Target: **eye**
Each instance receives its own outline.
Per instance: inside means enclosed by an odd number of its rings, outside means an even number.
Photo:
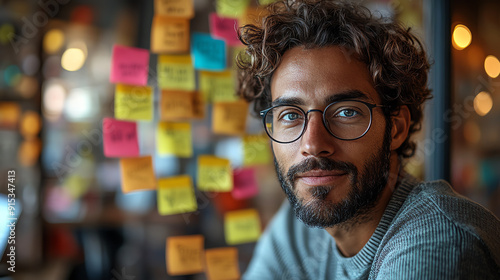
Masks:
[[[337,117],[350,118],[352,118],[358,115],[360,113],[356,110],[351,108],[346,108],[344,109],[340,109],[336,114]]]
[[[287,121],[294,121],[300,119],[301,119],[301,115],[299,113],[293,112],[285,112],[284,114],[283,112],[281,119]]]

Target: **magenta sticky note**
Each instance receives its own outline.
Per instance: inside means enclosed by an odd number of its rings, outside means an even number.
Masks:
[[[110,78],[110,83],[119,83],[142,86],[147,84],[149,64],[149,50],[145,49],[115,45],[113,47],[112,60],[112,64]]]
[[[251,168],[243,168],[241,169],[234,170],[233,175],[233,179],[234,187],[232,191],[232,196],[236,199],[245,199],[253,197],[258,194],[258,185],[255,176],[255,169]]]
[[[107,157],[134,157],[139,156],[139,150],[137,128],[137,123],[128,121],[123,121],[117,120],[110,118],[104,118],[103,123],[103,135],[104,155]]]
[[[237,32],[238,24],[238,20],[234,18],[230,18],[220,17],[215,13],[210,13],[210,28],[212,36],[224,40],[228,45],[233,46],[237,46],[242,45],[238,38]]]

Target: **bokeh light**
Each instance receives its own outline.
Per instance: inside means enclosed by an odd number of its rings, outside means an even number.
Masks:
[[[86,58],[85,53],[82,49],[76,48],[68,48],[63,54],[61,60],[61,65],[65,70],[70,71],[76,71],[80,69],[81,69],[85,62]]]
[[[474,108],[477,114],[481,116],[484,116],[489,113],[492,108],[493,104],[492,98],[490,94],[487,92],[483,91],[479,93],[478,93],[474,99]]]
[[[485,60],[484,63],[484,67],[486,72],[491,78],[495,78],[499,76],[500,74],[500,62],[497,57],[496,57],[492,55],[488,55]]]
[[[52,29],[46,33],[44,37],[43,44],[44,51],[48,54],[53,54],[59,51],[63,45],[65,40],[65,36],[63,32],[59,29]]]
[[[5,83],[9,86],[13,87],[17,85],[21,79],[22,75],[20,69],[15,65],[9,65],[5,70],[3,74]]]
[[[60,82],[56,81],[51,81],[44,86],[42,102],[43,106],[43,110],[44,116],[49,119],[60,116],[63,110],[65,102],[66,96],[66,90],[64,86]]]
[[[26,111],[23,115],[20,124],[20,131],[23,136],[27,139],[32,139],[39,133],[41,129],[42,121],[39,114],[37,112],[33,111]]]
[[[468,27],[464,25],[460,24],[459,24],[455,26],[452,37],[453,37],[452,43],[455,49],[460,50],[462,50],[469,46],[472,40],[472,34]]]
[[[23,72],[27,75],[31,76],[36,74],[40,66],[40,61],[37,55],[33,54],[29,54],[23,58],[21,67],[22,67]]]
[[[13,36],[14,36],[15,32],[14,26],[11,24],[10,24],[7,23],[0,26],[0,43],[3,44],[8,44]]]

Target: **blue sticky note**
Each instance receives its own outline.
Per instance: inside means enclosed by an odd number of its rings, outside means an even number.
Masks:
[[[226,45],[224,41],[212,38],[210,34],[204,33],[199,33],[195,32],[192,34],[191,45],[191,51],[194,62],[194,68],[197,70],[220,71],[224,70],[226,67]]]

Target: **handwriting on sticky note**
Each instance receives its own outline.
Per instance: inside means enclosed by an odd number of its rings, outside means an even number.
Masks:
[[[203,262],[204,256],[204,237],[201,235],[189,235],[187,236],[182,236],[168,237],[166,244],[166,257],[167,273],[170,275],[182,275],[199,273],[204,271],[204,266]]]
[[[172,91],[162,90],[160,102],[160,116],[161,120],[168,121],[184,120],[192,118],[194,114],[194,92],[176,91]]]
[[[115,118],[123,120],[152,120],[153,116],[153,97],[152,88],[147,86],[134,86],[118,84],[115,91]]]
[[[224,222],[225,236],[227,244],[233,245],[257,241],[261,233],[260,220],[258,212],[254,209],[246,209],[242,210],[231,211],[226,213],[224,218]]]
[[[197,179],[198,189],[202,191],[227,192],[232,190],[233,186],[233,180],[232,171],[229,160],[209,155],[202,155],[198,157],[198,177]]]
[[[156,180],[153,167],[153,162],[151,156],[143,156],[145,157],[127,158],[121,158],[120,163],[122,183],[122,189],[123,193],[127,193],[132,191],[147,190],[152,190],[156,189]]]
[[[197,210],[197,204],[192,182],[191,177],[185,175],[159,179],[158,182],[157,201],[159,215],[169,215],[183,213],[192,212]]]
[[[199,80],[200,85],[200,89],[206,102],[215,102],[234,101],[238,100],[238,96],[236,94],[235,85],[235,81],[231,71],[214,72],[204,71],[200,71],[200,76]]]
[[[151,51],[154,53],[185,53],[189,51],[189,19],[167,17],[159,15],[154,15],[151,31]]]
[[[192,91],[195,90],[196,83],[195,82],[195,73],[194,69],[190,55],[185,55],[171,56],[163,55],[159,56],[157,68],[158,72],[158,83],[159,87],[163,89]]]
[[[246,122],[248,110],[248,104],[244,101],[240,100],[233,102],[222,102],[214,103],[213,107],[212,124],[213,132],[217,134],[232,135],[239,135],[244,134],[246,127]]]
[[[193,0],[155,0],[155,14],[159,14],[165,16],[175,17],[188,18],[192,18],[194,15],[194,9]]]
[[[149,51],[145,49],[135,48],[116,45],[113,47],[112,60],[112,64],[110,78],[111,83],[120,83],[143,86],[147,84],[148,71],[149,67]]]
[[[139,150],[137,128],[137,124],[134,122],[125,121],[121,121],[110,118],[103,118],[103,137],[104,155],[107,157],[133,157],[139,155]]]
[[[262,165],[270,163],[271,159],[270,141],[267,135],[247,135],[243,137],[243,165],[246,166]]]
[[[237,34],[238,24],[238,20],[234,18],[219,17],[216,13],[210,13],[210,27],[211,33],[215,38],[219,38],[225,41],[228,45],[233,46],[237,46],[242,45],[240,41]]]
[[[217,0],[216,5],[216,10],[218,15],[226,17],[239,17],[244,13],[248,6],[250,1],[248,0]]]
[[[194,32],[192,35],[191,44],[191,51],[194,61],[194,65],[195,69],[199,70],[218,71],[223,71],[226,67],[226,45],[224,41],[217,39],[212,38],[210,34]]]
[[[252,168],[244,168],[240,169],[234,170],[234,174],[233,181],[234,187],[232,191],[232,196],[236,199],[247,199],[256,196],[258,193],[258,185],[255,176],[255,170]]]
[[[240,271],[238,263],[238,252],[237,248],[233,247],[226,247],[224,248],[214,248],[205,250],[206,273],[209,280],[219,280],[224,279],[230,280],[240,279]]]
[[[174,155],[187,158],[191,157],[193,152],[192,148],[191,123],[177,123],[159,122],[157,132],[157,146],[158,154],[163,155]]]

